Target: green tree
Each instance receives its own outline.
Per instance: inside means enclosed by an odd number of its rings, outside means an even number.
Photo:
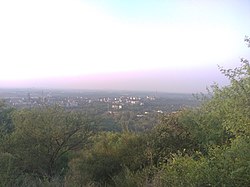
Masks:
[[[148,158],[146,152],[146,142],[144,138],[134,133],[124,132],[125,133],[103,132],[97,135],[93,140],[94,143],[91,149],[85,150],[77,157],[71,161],[70,166],[71,170],[69,174],[70,183],[75,183],[76,186],[85,185],[92,183],[98,184],[102,186],[107,185],[115,185],[113,178],[123,172],[127,169],[133,172],[141,170],[148,165]]]
[[[199,108],[183,112],[179,119],[182,128],[186,129],[190,134],[190,136],[197,140],[201,152],[195,152],[192,154],[186,154],[181,152],[173,155],[171,159],[165,164],[161,168],[155,175],[154,185],[157,186],[250,186],[250,158],[249,156],[250,136],[250,63],[245,59],[241,59],[241,66],[233,69],[228,69],[220,68],[220,71],[231,81],[228,86],[220,87],[215,83],[210,91],[210,98],[206,99],[204,103]],[[249,38],[245,39],[249,46],[250,41]]]
[[[153,163],[156,165],[160,162],[167,162],[167,161],[171,156],[171,154],[179,152],[179,151],[191,154],[196,150],[198,149],[197,142],[197,141],[192,135],[188,128],[187,128],[182,124],[181,119],[183,116],[185,111],[176,113],[172,114],[169,114],[163,117],[162,120],[161,124],[157,126],[151,131],[149,131],[148,136],[148,144],[151,150],[152,154]]]
[[[13,129],[12,118],[11,116],[14,110],[15,109],[6,106],[4,102],[0,100],[0,134],[2,134],[2,135],[10,133]]]
[[[91,136],[92,132],[86,120],[80,114],[73,112],[68,112],[60,108],[56,107],[54,108],[50,108],[26,110],[16,111],[13,116],[13,121],[15,130],[11,135],[9,139],[5,144],[5,151],[10,153],[16,158],[16,166],[24,173],[32,174],[41,178],[46,177],[50,179],[55,176],[63,176],[67,170],[68,154],[73,151],[81,149],[89,142],[89,137]]]

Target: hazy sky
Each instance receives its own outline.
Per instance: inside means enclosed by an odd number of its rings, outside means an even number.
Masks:
[[[250,1],[236,0],[161,0],[0,0],[0,87],[72,88],[83,89],[112,89],[135,90],[153,90],[172,92],[197,92],[202,91],[214,81],[225,85],[225,80],[218,70],[217,64],[227,67],[234,67],[240,64],[239,57],[248,57],[249,51],[243,41],[245,35],[250,35]]]

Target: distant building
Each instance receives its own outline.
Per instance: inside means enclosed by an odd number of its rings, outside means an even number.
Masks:
[[[121,109],[124,107],[121,105],[112,105],[111,108],[116,110]]]

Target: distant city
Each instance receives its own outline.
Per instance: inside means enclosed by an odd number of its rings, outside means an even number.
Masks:
[[[190,94],[177,94],[169,93],[147,92],[110,91],[76,90],[50,90],[28,89],[0,89],[0,99],[4,101],[6,105],[16,108],[29,108],[49,106],[57,105],[61,107],[72,109],[97,108],[101,108],[103,112],[111,113],[119,111],[137,110],[142,112],[138,113],[138,117],[142,117],[150,112],[165,113],[173,112],[179,110],[184,107],[192,107],[198,105],[198,101]]]

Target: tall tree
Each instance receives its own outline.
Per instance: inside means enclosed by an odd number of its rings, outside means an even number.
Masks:
[[[40,177],[46,177],[50,178],[56,175],[62,175],[67,168],[67,154],[73,151],[84,148],[82,147],[87,144],[92,132],[86,120],[80,114],[66,111],[57,107],[52,108],[38,109],[16,111],[13,116],[13,119],[15,130],[11,135],[8,146],[5,151],[13,154],[17,160],[17,166],[22,169],[23,172],[35,174]]]

